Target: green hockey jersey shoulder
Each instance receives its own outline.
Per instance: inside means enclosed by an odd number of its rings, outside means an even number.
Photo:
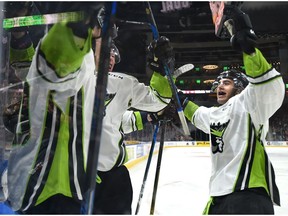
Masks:
[[[67,27],[67,25],[63,23],[58,23],[53,26],[43,40],[40,47],[40,52],[44,55],[47,62],[52,66],[56,73],[60,77],[64,77],[71,73],[72,73],[79,69],[81,65],[85,55],[89,52],[92,46],[92,31],[90,28],[89,31],[88,37],[85,41],[84,45],[82,49],[79,48],[75,42],[73,33],[71,28]]]
[[[272,67],[267,61],[262,54],[260,50],[256,49],[255,48],[256,52],[251,55],[245,54],[247,53],[243,53],[243,59],[246,72],[246,75],[250,77],[254,78],[258,77],[262,75],[272,68]]]

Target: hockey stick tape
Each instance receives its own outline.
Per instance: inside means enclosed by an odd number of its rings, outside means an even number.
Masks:
[[[173,72],[174,79],[175,78],[176,78],[182,74],[183,74],[193,69],[194,67],[194,65],[192,64],[186,64],[180,67],[176,70]]]

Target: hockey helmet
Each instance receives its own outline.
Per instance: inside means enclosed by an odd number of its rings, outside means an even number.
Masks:
[[[115,43],[114,39],[118,37],[118,27],[114,24],[112,27],[112,36],[111,34],[112,39],[111,50],[110,52],[115,56],[115,64],[119,63],[121,60],[120,53]]]
[[[115,57],[115,64],[118,64],[121,60],[120,52],[119,51],[116,45],[115,44],[115,43],[112,39],[111,49],[110,53],[111,51],[111,55],[112,53]]]
[[[220,83],[221,80],[225,78],[227,79],[231,79],[234,83],[234,88],[240,91],[240,92],[245,89],[245,88],[249,83],[245,74],[235,69],[229,69],[231,70],[224,71],[220,73],[220,74],[213,83],[212,86],[211,91],[214,92],[215,92]]]

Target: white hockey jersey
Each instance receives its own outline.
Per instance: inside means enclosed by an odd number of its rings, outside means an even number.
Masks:
[[[130,108],[134,108],[138,110],[143,110],[153,112],[159,111],[165,107],[170,100],[170,99],[161,98],[158,93],[151,89],[150,87],[138,82],[136,78],[125,74],[112,72],[114,73],[109,73],[107,91],[106,104],[102,130],[100,151],[98,165],[98,170],[103,171],[108,171],[115,166],[119,166],[123,164],[127,161],[127,157],[123,139],[124,133],[128,133],[136,129],[132,129],[134,122],[127,122],[127,118],[129,121],[133,117],[132,112],[125,112]],[[124,123],[123,120],[123,114],[124,116]]]
[[[67,27],[65,23],[58,23],[53,26],[38,46],[26,79],[24,91],[27,96],[28,105],[25,113],[22,104],[17,127],[17,134],[13,142],[13,146],[8,163],[8,201],[14,210],[20,210],[24,211],[31,207],[43,202],[50,197],[56,194],[61,194],[81,201],[86,188],[86,166],[94,101],[96,81],[94,55],[91,48],[92,36],[91,28],[82,50],[76,46],[71,29]],[[107,93],[105,103],[106,108],[104,115],[99,160],[99,170],[106,171],[125,162],[125,151],[122,141],[122,135],[120,131],[122,114],[130,107],[152,111],[157,111],[165,107],[170,100],[172,93],[167,79],[157,73],[153,74],[149,87],[139,83],[136,78],[122,74],[110,73],[108,79]]]
[[[265,188],[274,203],[280,205],[280,201],[278,189],[275,182],[275,176],[274,171],[264,147],[266,143],[265,138],[268,131],[268,120],[282,104],[285,92],[283,81],[280,74],[274,69],[270,69],[259,76],[254,78],[248,77],[250,83],[240,94],[233,97],[220,107],[214,107],[208,108],[200,106],[195,112],[192,118],[192,123],[198,128],[210,135],[211,149],[212,170],[209,187],[211,196],[220,196],[228,194],[234,191],[241,190],[248,188],[261,187]]]

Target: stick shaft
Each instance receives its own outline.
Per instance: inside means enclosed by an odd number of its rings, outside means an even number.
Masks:
[[[89,215],[93,214],[94,204],[94,197],[96,186],[96,180],[98,163],[99,153],[100,146],[104,113],[104,108],[108,75],[110,57],[111,41],[112,43],[111,31],[113,24],[113,20],[115,15],[116,7],[116,3],[114,2],[110,4],[107,3],[106,11],[111,13],[105,16],[104,25],[102,29],[103,34],[102,39],[102,43],[100,55],[100,60],[99,71],[97,75],[96,91],[94,101],[94,107],[91,127],[89,147],[88,152],[87,165],[86,174],[87,172],[86,181],[87,190],[84,197],[82,208],[81,210],[83,214],[87,214]]]
[[[153,135],[152,141],[146,166],[142,183],[141,189],[139,195],[139,196],[135,213],[135,215],[137,215],[139,211],[142,199],[144,192],[146,182],[148,174],[150,167],[151,162],[153,154],[156,141],[159,128],[159,121],[158,123],[155,127],[155,129]]]
[[[80,11],[81,12],[68,12],[49,14],[39,15],[23,16],[21,17],[7,18],[3,20],[3,28],[5,29],[9,29],[19,27],[31,26],[38,25],[42,25],[53,24],[61,22],[75,22],[80,21],[84,19],[84,13]]]
[[[164,69],[170,85],[172,91],[173,97],[177,107],[177,111],[182,125],[184,133],[187,135],[190,135],[190,133],[185,117],[182,106],[181,105],[177,91],[177,89],[175,85],[169,68],[167,64],[167,62],[163,62],[164,64]],[[149,2],[145,2],[147,3],[146,12],[148,18],[150,23],[151,23],[151,27],[153,34],[154,39],[158,39],[159,37],[159,33],[154,17],[151,7],[150,3]]]
[[[165,134],[166,127],[166,123],[164,120],[161,125],[161,136],[159,150],[157,162],[156,168],[156,172],[155,177],[153,191],[152,199],[150,211],[150,215],[152,215],[154,214],[156,199],[157,192],[159,179],[160,174],[160,170],[162,161],[163,150],[164,146]]]

